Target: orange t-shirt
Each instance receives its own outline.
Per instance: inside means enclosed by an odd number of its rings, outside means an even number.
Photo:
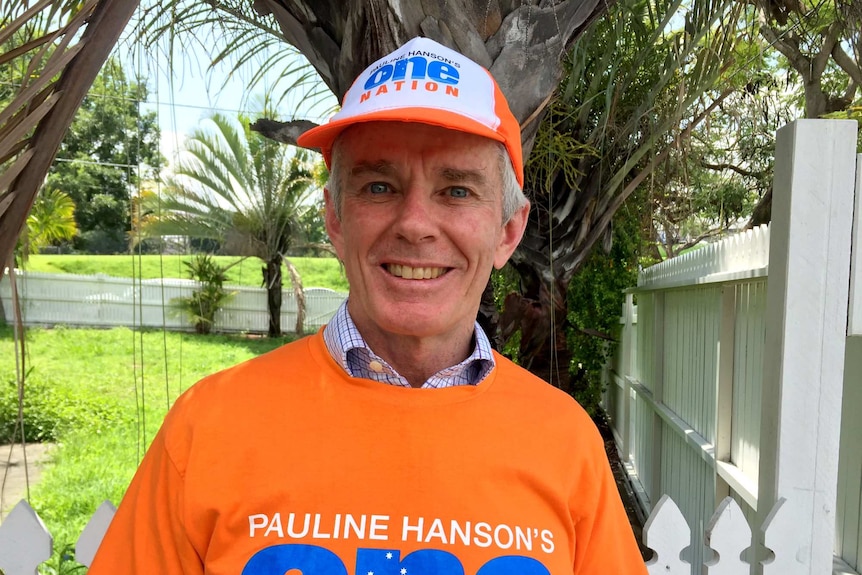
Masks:
[[[320,333],[201,380],[176,402],[138,470],[96,556],[89,575],[229,575],[570,575],[646,574],[646,570],[629,527],[596,427],[574,400],[498,355],[497,366],[479,386],[411,390],[347,376],[329,356]]]

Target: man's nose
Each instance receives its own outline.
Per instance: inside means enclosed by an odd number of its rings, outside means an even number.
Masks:
[[[399,204],[397,216],[393,225],[393,231],[400,237],[410,242],[417,242],[426,241],[435,236],[437,227],[435,221],[435,212],[433,202],[430,195],[412,186],[402,196]]]

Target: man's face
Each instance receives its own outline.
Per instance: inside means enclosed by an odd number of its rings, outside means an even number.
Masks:
[[[382,337],[461,338],[471,333],[482,293],[493,267],[502,268],[520,240],[525,226],[528,208],[522,208],[505,225],[502,221],[502,190],[499,146],[493,141],[477,136],[418,123],[378,122],[355,125],[340,136],[340,149],[333,160],[339,162],[341,178],[341,215],[339,219],[327,193],[326,227],[335,248],[344,263],[350,286],[349,313],[369,343]]]

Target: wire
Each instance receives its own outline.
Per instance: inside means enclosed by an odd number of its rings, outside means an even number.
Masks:
[[[170,409],[171,402],[167,336],[166,316],[164,311],[166,307],[164,261],[163,257],[164,253],[164,249],[159,249],[160,288],[160,292],[162,315],[162,335],[164,370],[164,378],[165,400],[166,409]],[[157,74],[155,97],[157,104],[157,118],[161,114],[159,82]],[[158,212],[161,213],[161,183],[160,180],[157,184]],[[171,105],[171,126],[175,128],[176,124],[175,107]],[[173,104],[173,90],[169,90],[171,104]],[[172,130],[175,139],[176,137],[176,131]],[[173,76],[171,76],[171,85],[173,82]]]

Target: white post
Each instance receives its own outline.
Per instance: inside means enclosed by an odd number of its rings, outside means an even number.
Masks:
[[[762,522],[779,498],[784,498],[779,521],[790,527],[771,568],[784,575],[831,573],[834,532],[839,439],[848,292],[857,122],[844,120],[799,120],[780,129],[777,136],[768,281],[761,431],[758,515]]]
[[[734,358],[736,311],[736,285],[732,283],[723,285],[721,289],[721,320],[718,351],[716,397],[716,408],[715,457],[716,461],[731,462],[731,439],[732,431]],[[718,466],[716,466],[715,481],[715,499],[716,505],[730,495],[730,490],[727,482],[717,472]]]
[[[856,180],[856,192],[854,216],[852,254],[849,312],[848,336],[857,336],[862,335],[862,155],[858,155],[857,159]]]
[[[625,293],[625,301],[623,305],[624,315],[624,325],[620,344],[622,355],[620,363],[623,386],[622,400],[623,404],[623,419],[621,428],[622,444],[622,461],[628,463],[631,458],[631,389],[629,378],[632,374],[632,353],[634,324],[633,319],[634,312],[633,293]]]
[[[661,405],[663,401],[664,375],[665,316],[665,292],[659,290],[653,292],[653,370],[651,384],[652,397],[657,405]],[[663,494],[662,458],[663,450],[663,432],[664,424],[657,410],[652,413],[652,460],[650,466],[651,471],[649,497],[651,506],[655,506]]]

